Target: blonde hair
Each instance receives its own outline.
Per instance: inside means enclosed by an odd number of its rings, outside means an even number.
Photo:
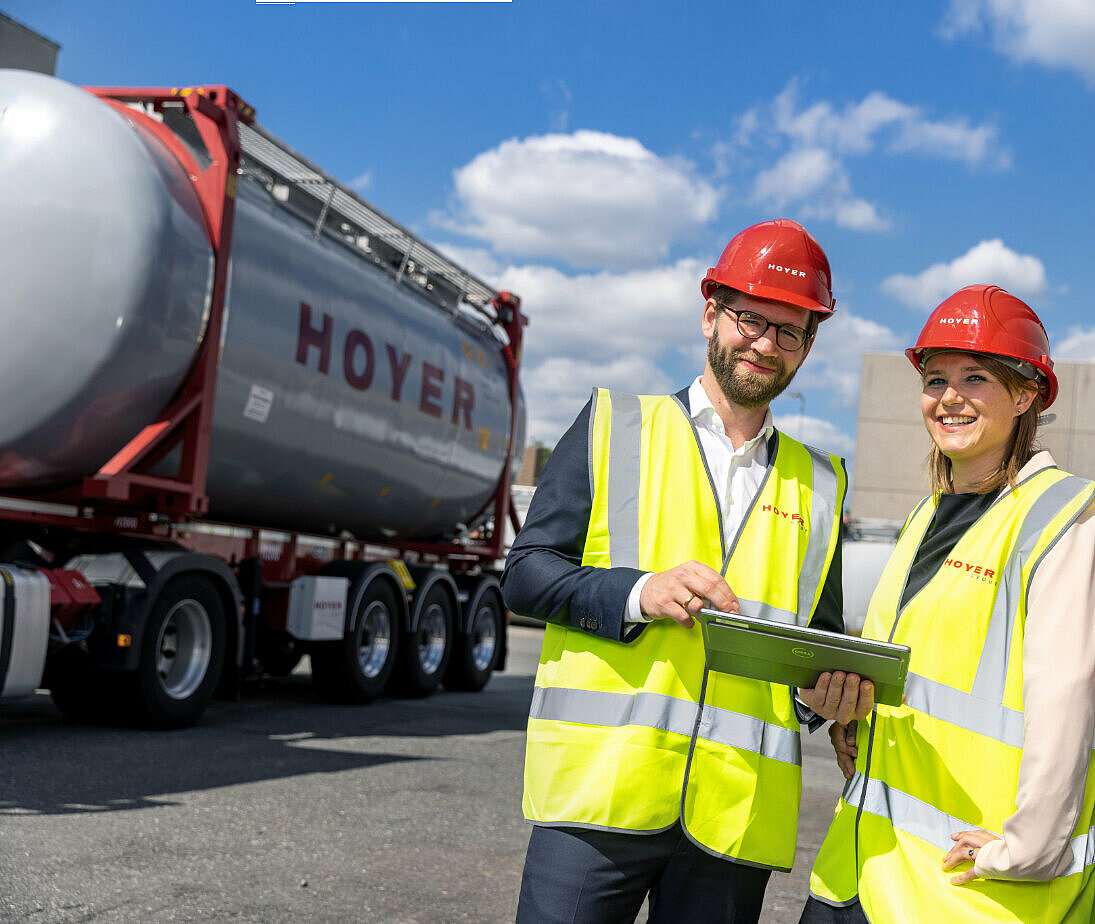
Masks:
[[[1037,448],[1035,444],[1038,424],[1044,401],[1043,389],[1011,367],[989,355],[973,353],[986,370],[1014,396],[1020,392],[1038,388],[1035,396],[1027,410],[1018,416],[1007,450],[996,471],[972,485],[972,492],[980,494],[993,493],[1007,484],[1014,490],[1019,470],[1030,460]],[[933,441],[928,456],[928,465],[932,494],[954,493],[952,464]]]

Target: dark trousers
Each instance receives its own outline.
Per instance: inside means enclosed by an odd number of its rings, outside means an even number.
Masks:
[[[569,828],[534,826],[527,851],[516,921],[520,924],[623,924],[634,921],[649,893],[649,924],[754,924],[758,920],[770,871],[716,858],[692,844],[679,825],[659,834],[630,834]]]

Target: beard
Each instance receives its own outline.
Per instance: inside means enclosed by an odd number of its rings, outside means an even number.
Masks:
[[[783,392],[793,379],[798,367],[789,368],[786,362],[779,356],[762,357],[752,351],[752,347],[735,349],[720,347],[717,320],[713,334],[708,344],[707,357],[716,381],[726,397],[735,404],[750,409],[766,406]],[[751,372],[741,366],[742,359],[774,370],[775,375],[765,376]]]

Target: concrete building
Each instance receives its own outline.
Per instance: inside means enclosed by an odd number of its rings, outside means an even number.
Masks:
[[[903,353],[867,353],[864,357],[860,391],[856,453],[849,513],[852,517],[902,522],[917,501],[928,493],[926,459],[930,443],[920,415],[920,380]],[[1049,413],[1056,418],[1039,429],[1039,446],[1051,450],[1059,467],[1095,480],[1095,363],[1057,362],[1053,368],[1059,380],[1059,394]]]
[[[0,67],[27,70],[53,75],[56,73],[56,62],[60,46],[0,12]]]

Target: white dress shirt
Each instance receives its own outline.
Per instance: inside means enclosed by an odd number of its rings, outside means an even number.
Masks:
[[[728,539],[736,534],[753,498],[760,489],[768,464],[767,442],[774,429],[771,411],[767,409],[759,433],[735,450],[722,422],[701,383],[698,376],[691,385],[688,394],[689,408],[712,479],[717,491],[723,523],[723,534]],[[642,589],[653,574],[647,573],[640,578],[629,595],[625,622],[643,622],[650,620],[641,613],[639,602]]]

